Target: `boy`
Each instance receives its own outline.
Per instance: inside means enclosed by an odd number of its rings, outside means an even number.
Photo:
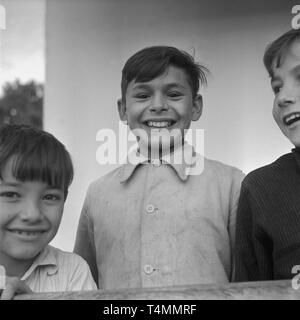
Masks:
[[[122,97],[118,102],[120,118],[127,123],[131,130],[137,132],[139,161],[134,164],[129,162],[92,183],[88,190],[80,219],[74,251],[86,259],[98,284],[101,289],[172,286],[202,283],[228,282],[231,275],[231,255],[234,242],[235,217],[240,185],[243,175],[241,171],[218,162],[205,159],[194,153],[192,147],[184,142],[184,131],[190,127],[191,121],[198,121],[202,111],[202,97],[198,93],[199,83],[206,83],[205,68],[196,64],[190,55],[173,47],[157,46],[145,48],[133,55],[125,64],[122,74]],[[204,163],[205,170],[197,175],[190,172],[196,165],[191,159]],[[161,132],[163,137],[174,131],[168,145],[156,136]],[[174,159],[182,158],[182,152],[190,158],[185,161],[174,163]]]
[[[35,292],[42,292],[96,289],[88,266],[82,258],[72,253],[67,253],[48,245],[56,234],[60,223],[66,198],[68,193],[68,189],[73,177],[73,167],[69,154],[63,145],[52,135],[43,131],[23,125],[8,125],[0,128],[0,265],[5,266],[7,277],[7,288],[3,291],[2,298],[11,298],[16,291],[29,292],[28,287]],[[24,283],[17,280],[21,279]]]
[[[267,48],[264,55],[264,64],[271,79],[271,84],[275,97],[273,107],[273,117],[284,135],[288,138],[295,147],[292,152],[284,155],[272,163],[250,173],[243,182],[242,186],[237,219],[236,252],[236,281],[265,280],[287,279],[293,277],[292,268],[300,263],[300,183],[300,80],[300,30],[290,30],[271,43]]]

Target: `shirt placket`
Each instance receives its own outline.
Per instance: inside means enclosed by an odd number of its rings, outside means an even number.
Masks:
[[[142,239],[141,244],[141,271],[142,287],[151,287],[160,285],[171,282],[166,278],[171,274],[166,275],[164,271],[171,269],[168,265],[171,253],[166,248],[166,241],[163,240],[169,236],[165,233],[166,215],[165,208],[160,195],[163,193],[163,185],[157,182],[158,177],[161,177],[164,173],[164,168],[155,164],[149,164],[149,172],[148,176],[144,203],[143,203],[141,223],[141,235]]]

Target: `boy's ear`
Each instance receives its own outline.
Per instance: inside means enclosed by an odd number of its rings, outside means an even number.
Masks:
[[[202,96],[199,94],[194,98],[193,107],[192,121],[197,121],[200,117],[202,113],[203,107],[203,103]]]
[[[123,121],[127,123],[127,119],[126,106],[125,101],[124,103],[122,99],[118,99],[117,104],[118,104],[118,108],[119,116],[122,122]]]

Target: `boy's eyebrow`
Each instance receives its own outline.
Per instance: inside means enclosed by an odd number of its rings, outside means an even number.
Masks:
[[[8,182],[4,180],[2,180],[0,178],[0,185],[2,185],[14,187],[18,187],[22,184],[21,183],[17,182]]]
[[[133,90],[138,89],[147,89],[151,88],[151,86],[147,84],[139,83],[138,83],[133,86]],[[186,87],[184,86],[183,85],[179,83],[173,82],[174,83],[169,83],[164,86],[167,88],[176,87],[184,89]]]
[[[2,185],[14,187],[17,187],[21,186],[23,182],[13,182],[7,181],[0,179],[0,186]],[[46,187],[46,190],[49,191],[49,190],[56,191],[63,191],[63,189],[61,187],[57,186],[58,187],[54,186],[50,186]]]
[[[290,71],[291,74],[298,74],[300,71],[300,64],[298,65],[297,65],[291,70]],[[274,76],[274,74],[271,78],[271,83],[275,82],[276,81],[281,81],[281,80],[280,76]]]
[[[148,89],[151,87],[149,85],[141,83],[138,83],[134,85],[133,88],[134,89]]]
[[[276,76],[272,76],[274,77],[271,77],[271,83],[275,82],[276,81],[280,81],[280,77]]]
[[[183,85],[179,83],[173,82],[175,83],[170,83],[166,85],[166,88],[171,88],[175,87],[184,89],[187,88]]]
[[[44,190],[49,191],[53,191],[64,192],[64,190],[62,188],[58,187],[48,187]]]
[[[273,70],[271,77],[270,76],[271,82],[272,83],[276,81],[281,81],[281,77],[278,75],[274,75],[274,71]]]

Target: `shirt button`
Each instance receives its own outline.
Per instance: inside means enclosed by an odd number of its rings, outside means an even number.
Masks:
[[[151,265],[145,265],[144,268],[144,272],[149,275],[153,273],[154,269]]]
[[[156,159],[152,160],[152,163],[154,167],[160,167],[162,163],[163,162],[159,159]]]
[[[146,211],[146,212],[150,214],[153,213],[154,213],[155,209],[155,206],[151,204],[149,204],[148,206],[147,204]]]

